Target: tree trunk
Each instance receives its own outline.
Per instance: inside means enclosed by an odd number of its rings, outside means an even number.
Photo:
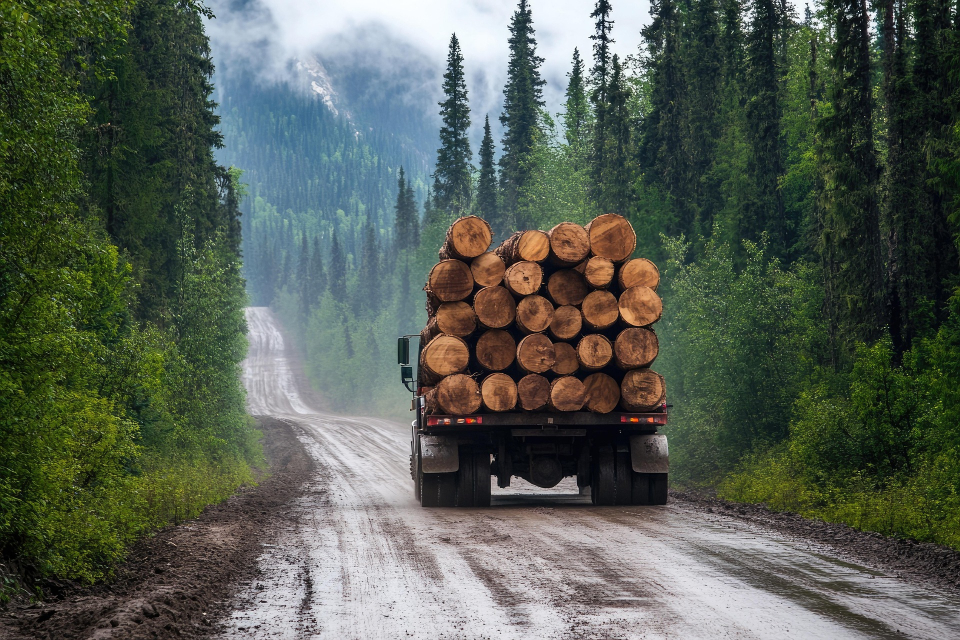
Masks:
[[[582,316],[580,310],[573,306],[566,305],[556,308],[549,328],[549,332],[556,340],[570,340],[576,337],[580,332],[582,328]]]
[[[459,218],[451,224],[447,231],[444,244],[440,250],[439,255],[441,260],[452,258],[467,261],[477,257],[488,250],[492,239],[492,232],[489,224],[477,216],[467,216]]]
[[[620,316],[627,325],[638,327],[648,326],[658,321],[662,315],[662,301],[653,289],[645,286],[635,286],[624,291],[621,295],[619,301]]]
[[[645,258],[637,258],[628,261],[619,267],[618,282],[622,290],[626,290],[632,287],[639,286],[646,286],[656,291],[658,287],[660,279],[660,274],[656,265],[651,261]]]
[[[551,229],[548,234],[550,245],[550,259],[553,264],[563,267],[573,267],[586,260],[590,254],[590,241],[586,230],[579,225],[569,222],[562,222]]]
[[[505,266],[503,262],[495,253],[490,252],[486,252],[471,261],[470,267],[475,283],[481,287],[497,286],[502,283],[505,270]]]
[[[584,380],[585,394],[586,398],[585,403],[586,408],[592,412],[604,414],[609,413],[615,409],[620,400],[620,386],[615,379],[604,373],[597,372],[587,376]]]
[[[519,297],[535,294],[541,287],[543,280],[543,271],[538,263],[527,261],[524,261],[515,263],[506,269],[503,277],[504,285],[510,292]]]
[[[547,293],[551,300],[558,306],[569,305],[577,307],[581,305],[589,290],[583,276],[573,269],[563,269],[555,272],[549,277],[547,285]]]
[[[535,230],[517,231],[504,241],[494,252],[508,265],[521,261],[542,262],[548,257],[550,248],[549,237],[543,231]]]
[[[481,396],[479,386],[471,377],[461,374],[456,374],[443,379],[433,388],[425,394],[425,410],[427,414],[465,415],[477,412],[481,405]]]
[[[450,259],[441,261],[432,268],[429,274],[426,288],[428,295],[432,295],[441,302],[453,302],[463,300],[471,295],[474,288],[474,280],[469,266],[465,262]]]
[[[517,385],[519,404],[522,409],[529,411],[538,411],[546,407],[550,394],[550,383],[545,377],[535,374],[530,374],[521,378]]]
[[[583,337],[577,345],[577,353],[578,359],[582,368],[591,371],[599,370],[606,366],[611,362],[613,354],[613,347],[609,339],[602,335],[598,334],[590,334]]]
[[[495,329],[484,332],[478,340],[475,351],[475,355],[479,365],[490,371],[502,371],[511,365],[516,357],[517,344],[513,337],[506,331]]]
[[[649,369],[632,369],[626,373],[621,384],[621,405],[624,410],[632,412],[645,412],[660,409],[665,400],[665,386],[663,376]]]
[[[610,259],[594,256],[574,268],[583,275],[588,285],[595,289],[606,289],[613,281],[616,269],[614,264]]]
[[[551,369],[553,373],[560,375],[570,375],[575,373],[579,368],[579,362],[576,350],[572,345],[564,342],[558,342],[554,344],[556,359],[554,366]]]
[[[621,262],[627,259],[636,248],[636,234],[630,222],[621,215],[610,213],[599,216],[586,225],[585,229],[588,235],[592,255],[608,259],[614,262]]]
[[[585,400],[585,388],[583,383],[578,379],[572,376],[564,376],[556,379],[551,383],[548,403],[548,407],[553,410],[567,412],[578,411],[583,407]]]
[[[614,348],[614,359],[619,368],[626,370],[648,367],[653,363],[658,354],[659,346],[658,339],[654,331],[648,328],[641,328],[631,327],[620,332],[615,341]]]
[[[472,307],[465,302],[460,301],[440,304],[435,311],[434,316],[430,317],[426,326],[421,333],[421,344],[427,344],[438,335],[445,334],[461,337],[465,337],[473,333],[477,326],[477,317]]]
[[[485,328],[498,329],[506,327],[513,323],[516,313],[516,304],[512,295],[502,286],[483,288],[477,292],[474,298],[474,310],[480,324]]]
[[[619,319],[619,309],[617,297],[605,290],[596,290],[587,295],[582,304],[582,314],[584,323],[593,330],[601,330],[612,326]]]
[[[540,333],[546,331],[551,324],[554,314],[554,306],[545,298],[538,295],[530,295],[523,298],[517,306],[516,315],[516,325],[524,333]]]
[[[546,335],[537,333],[529,335],[521,340],[517,348],[517,363],[522,370],[528,373],[543,373],[550,370],[556,362],[556,355],[554,345]]]
[[[517,383],[508,375],[503,373],[494,373],[487,376],[482,382],[480,388],[482,403],[484,407],[491,411],[498,412],[510,411],[516,407],[518,399]]]
[[[464,371],[469,363],[470,353],[469,348],[462,338],[441,334],[429,342],[422,350],[420,356],[420,384],[425,385],[433,385],[442,378]]]

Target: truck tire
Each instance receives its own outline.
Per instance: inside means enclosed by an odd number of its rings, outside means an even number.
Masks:
[[[451,507],[456,506],[457,488],[457,472],[450,473],[421,473],[420,490],[421,494],[420,501],[422,507]]]
[[[460,451],[460,468],[457,474],[457,507],[486,507],[490,506],[491,489],[490,456],[487,451],[476,451],[469,447],[462,447]]]
[[[410,467],[411,475],[414,487],[414,494],[417,501],[420,502],[421,492],[421,482],[420,478],[421,472],[419,466],[419,455],[411,453],[410,458]]]
[[[607,506],[616,504],[616,472],[615,451],[612,445],[608,443],[601,443],[597,449],[591,465],[591,500],[593,504],[600,506]]]
[[[614,504],[621,505],[630,505],[632,502],[632,475],[633,475],[629,451],[623,452],[615,452],[615,500]]]
[[[668,497],[668,474],[664,473],[633,473],[633,504],[638,505],[666,505]]]

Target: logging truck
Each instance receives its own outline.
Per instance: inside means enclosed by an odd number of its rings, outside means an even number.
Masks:
[[[503,489],[518,477],[541,488],[553,488],[566,477],[576,477],[578,489],[597,505],[665,505],[669,464],[666,434],[658,432],[668,423],[664,378],[650,368],[660,348],[652,325],[660,319],[663,307],[657,292],[659,272],[650,260],[630,257],[637,245],[633,228],[622,215],[604,214],[585,226],[564,222],[548,231],[517,231],[492,252],[490,225],[475,216],[460,217],[448,230],[446,240],[426,283],[428,323],[419,335],[402,335],[397,342],[402,384],[412,393],[410,471],[417,500],[425,507],[481,507],[490,505],[492,476]]]

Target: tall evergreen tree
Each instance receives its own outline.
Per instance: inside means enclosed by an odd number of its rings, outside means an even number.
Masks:
[[[395,245],[398,250],[413,250],[419,245],[419,222],[412,187],[406,179],[402,165],[399,170],[397,197],[395,208]]]
[[[345,302],[347,291],[346,287],[347,267],[347,257],[339,240],[337,232],[334,230],[332,239],[330,260],[329,267],[329,290],[334,299],[339,302]]]
[[[614,22],[610,17],[612,6],[607,0],[597,0],[594,10],[589,16],[595,20],[595,33],[590,36],[593,41],[593,52],[594,62],[591,72],[590,80],[592,87],[590,98],[593,108],[593,142],[592,157],[593,197],[595,201],[601,200],[604,181],[603,173],[608,170],[609,164],[606,154],[610,146],[608,126],[609,96],[609,83],[612,64],[610,47],[615,42],[611,35]]]
[[[477,214],[487,220],[493,227],[495,233],[499,235],[504,234],[508,229],[499,215],[496,167],[494,161],[494,145],[488,115],[484,123],[484,133],[479,152],[480,165],[475,204]]]
[[[527,183],[531,170],[528,160],[540,130],[540,110],[543,106],[542,88],[545,83],[539,72],[543,59],[536,55],[536,43],[531,10],[526,0],[520,0],[509,27],[509,59],[506,84],[504,90],[504,105],[500,120],[504,128],[500,166],[500,179],[502,202],[502,218],[513,221],[521,228],[530,227],[534,221],[518,219],[518,196]]]
[[[584,73],[585,69],[579,50],[575,47],[571,70],[568,74],[568,83],[565,94],[565,108],[563,116],[564,136],[573,159],[575,169],[580,170],[580,164],[586,153],[586,147],[588,143],[588,132],[589,104],[587,96]]]
[[[309,303],[312,307],[317,304],[326,287],[326,281],[320,237],[315,235],[313,242],[313,247],[310,262],[308,281],[309,287]]]
[[[630,94],[619,58],[614,53],[607,90],[607,133],[606,148],[603,155],[605,164],[601,171],[597,202],[603,211],[627,214],[631,203],[634,177],[632,126],[628,105]]]
[[[471,121],[463,65],[463,58],[457,36],[453,34],[450,41],[446,72],[443,85],[444,99],[440,104],[440,113],[443,124],[440,130],[440,143],[434,175],[434,207],[457,214],[469,210],[472,183],[471,172],[471,152],[468,134]]]
[[[305,317],[308,315],[311,303],[310,296],[311,292],[310,283],[311,274],[310,270],[311,266],[311,254],[306,231],[301,232],[301,245],[298,260],[296,276],[300,309],[302,316]]]
[[[376,235],[376,231],[372,222],[368,220],[363,229],[363,233],[358,280],[355,289],[354,309],[358,312],[362,312],[371,315],[375,314],[380,298],[380,251]]]

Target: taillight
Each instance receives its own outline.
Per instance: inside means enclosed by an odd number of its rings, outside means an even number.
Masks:
[[[427,418],[427,426],[440,426],[456,424],[482,424],[482,416],[456,417],[436,417],[432,416]]]
[[[620,423],[641,424],[665,425],[667,421],[667,414],[650,415],[620,415]]]

